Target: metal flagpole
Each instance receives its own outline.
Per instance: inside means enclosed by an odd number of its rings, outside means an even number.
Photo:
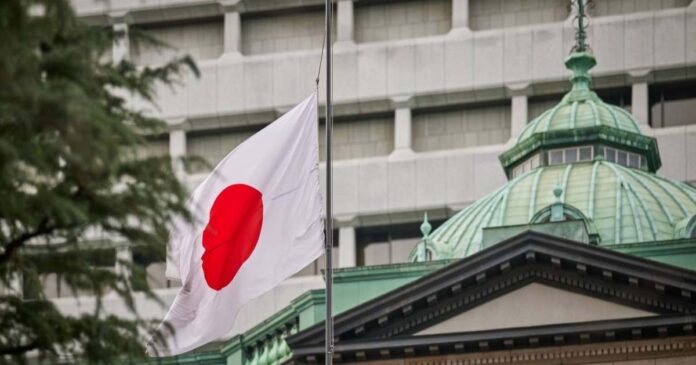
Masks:
[[[325,16],[326,68],[326,159],[326,214],[325,235],[326,239],[325,246],[325,259],[326,285],[325,298],[326,309],[325,332],[325,344],[326,348],[325,361],[326,365],[332,365],[333,341],[332,289],[333,283],[332,251],[333,245],[332,179],[332,137],[333,127],[332,82],[332,33],[333,9],[331,0],[325,0]]]

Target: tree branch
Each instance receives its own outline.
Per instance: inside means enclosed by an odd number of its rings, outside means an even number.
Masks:
[[[3,251],[0,255],[0,265],[4,264],[11,258],[15,251],[21,247],[28,241],[33,238],[50,233],[57,227],[48,226],[48,221],[49,220],[45,219],[40,222],[36,229],[34,231],[26,232],[22,234],[10,241],[7,245],[3,246]]]
[[[0,348],[0,356],[12,356],[21,355],[38,348],[38,342],[33,342],[28,344],[14,347]]]

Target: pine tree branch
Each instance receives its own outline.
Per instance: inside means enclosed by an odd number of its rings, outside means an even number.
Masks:
[[[48,221],[49,220],[45,219],[41,222],[40,222],[36,229],[32,231],[23,233],[10,241],[3,247],[3,251],[0,255],[0,265],[5,264],[11,258],[15,251],[21,247],[28,241],[36,237],[47,234],[51,232],[57,227],[48,225]]]
[[[38,348],[38,342],[33,342],[28,344],[19,346],[13,347],[0,348],[0,356],[12,356],[21,355]]]

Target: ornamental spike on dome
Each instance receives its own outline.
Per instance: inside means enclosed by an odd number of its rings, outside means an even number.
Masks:
[[[421,262],[428,261],[433,257],[428,254],[430,239],[430,235],[432,227],[428,220],[428,215],[425,211],[423,221],[420,227],[421,232],[423,236],[421,242],[417,245],[412,254],[411,260],[417,262]]]
[[[588,0],[574,0],[573,5],[577,10],[577,14],[575,18],[577,23],[576,28],[576,33],[575,37],[576,41],[571,53],[565,61],[566,67],[574,73],[570,80],[573,86],[573,91],[590,91],[591,78],[588,71],[597,64],[596,60],[592,54],[589,46],[586,41],[587,35],[586,31],[588,24],[586,11],[588,4]],[[587,95],[574,95],[577,97],[587,97]],[[568,96],[579,94],[571,92]]]
[[[428,220],[428,216],[427,212],[425,212],[423,221],[420,227],[421,232],[423,236],[423,238],[427,238],[429,235],[432,229],[432,227]]]
[[[585,52],[587,48],[586,39],[586,32],[587,24],[586,19],[587,15],[586,12],[588,4],[586,0],[575,0],[573,4],[577,7],[577,14],[576,18],[578,23],[577,27],[576,36],[576,45],[573,51],[578,52]]]

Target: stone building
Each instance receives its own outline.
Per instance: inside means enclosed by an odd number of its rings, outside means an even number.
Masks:
[[[617,355],[599,358],[606,362],[646,357],[662,358],[681,348],[688,357],[696,343],[691,334],[694,256],[693,223],[696,168],[696,2],[689,0],[594,0],[587,36],[599,65],[592,70],[592,90],[588,89],[589,52],[569,63],[576,73],[571,84],[562,62],[576,43],[575,13],[566,0],[336,0],[335,57],[335,178],[336,260],[338,359],[347,362],[379,361],[484,363],[480,354],[491,355],[489,363],[503,362],[500,353],[518,354],[529,363],[540,363],[552,348],[561,357],[582,363],[586,352]],[[157,64],[178,53],[192,54],[201,68],[201,78],[189,77],[180,88],[159,90],[158,107],[151,111],[169,122],[169,134],[152,136],[146,153],[202,157],[213,165],[235,146],[314,90],[323,36],[323,2],[318,0],[110,0],[73,0],[80,16],[90,22],[123,30],[148,32],[175,47],[169,50],[144,48],[132,42],[115,43],[112,58],[129,57],[140,65]],[[176,360],[185,363],[265,364],[322,362],[315,337],[324,316],[320,260],[244,309],[229,340]],[[166,302],[172,300],[178,285],[163,279],[163,263],[146,261],[133,254],[126,243],[118,243],[114,253],[144,265],[157,292]],[[586,313],[556,312],[546,307],[534,315],[504,317],[501,313],[522,309],[510,304],[519,301],[535,306],[540,297],[564,303],[588,303]],[[56,278],[46,277],[59,306],[68,312],[81,310],[71,293],[61,292]],[[205,176],[206,168],[187,171],[180,167],[181,176],[192,188]],[[165,309],[143,299],[138,305],[148,316],[162,317]],[[472,309],[499,322],[490,328],[471,320]],[[512,335],[507,329],[541,326],[547,331]],[[448,338],[462,333],[485,331],[488,337]],[[419,229],[426,211],[436,230]],[[115,299],[108,305],[115,314],[126,311]],[[603,319],[607,327],[592,329],[594,319]],[[422,333],[438,340],[418,343]],[[378,339],[392,343],[363,347]],[[381,311],[375,302],[401,313]],[[458,304],[473,294],[473,304]],[[653,261],[683,266],[679,270]]]

